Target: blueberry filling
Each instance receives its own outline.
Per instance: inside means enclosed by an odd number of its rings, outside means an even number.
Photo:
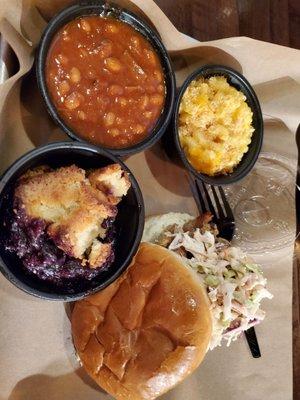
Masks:
[[[17,255],[21,262],[26,272],[46,282],[71,292],[79,288],[83,289],[102,272],[108,268],[114,262],[114,252],[112,252],[106,263],[99,268],[92,268],[82,265],[80,260],[67,255],[55,245],[47,233],[47,225],[44,220],[29,218],[20,204],[15,200],[13,206],[13,210],[7,210],[3,220],[4,229],[6,233],[1,241],[7,251]],[[104,242],[108,242],[113,243],[116,235],[113,218],[108,218],[102,222],[102,227],[108,230]]]

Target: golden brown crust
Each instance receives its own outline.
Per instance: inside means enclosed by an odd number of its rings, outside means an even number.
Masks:
[[[88,260],[91,268],[96,268],[106,263],[112,253],[112,244],[110,243],[102,243],[96,239],[95,239],[91,245],[91,249]]]
[[[27,171],[20,179],[15,191],[15,196],[29,217],[43,219],[48,223],[47,232],[58,247],[70,256],[81,259],[86,263],[85,254],[95,239],[105,237],[105,230],[101,225],[106,218],[115,218],[117,211],[116,206],[110,202],[105,193],[95,186],[92,186],[84,170],[73,165],[68,167],[64,167],[53,170],[46,166]],[[91,266],[94,268],[100,266],[99,262],[101,258],[99,252],[97,258],[94,251]],[[104,263],[108,256],[108,248],[104,245],[102,259]],[[117,170],[122,174],[122,170],[117,168],[113,164],[112,169]]]
[[[72,316],[72,329],[75,347],[87,371],[96,381],[103,388],[118,400],[154,399],[170,389],[192,372],[201,362],[206,352],[211,334],[211,318],[207,296],[198,279],[175,255],[159,246],[143,243],[128,270],[115,282],[107,288],[95,295],[76,303]]]
[[[102,229],[101,225],[104,220],[109,217],[115,217],[117,213],[116,207],[107,203],[104,203],[98,198],[97,191],[84,183],[82,183],[81,190],[80,199],[76,208],[56,223],[51,224],[48,228],[48,233],[58,247],[64,251],[68,255],[78,258],[83,258],[85,252],[92,244],[94,239],[100,235]]]
[[[24,207],[27,215],[31,217],[44,219],[45,221],[54,222],[64,216],[78,204],[80,193],[80,185],[85,179],[85,171],[73,165],[72,166],[60,168],[51,172],[40,173],[30,177],[27,172],[27,179],[21,180],[15,191],[15,197],[19,199]]]
[[[122,197],[126,194],[129,189],[131,184],[127,173],[121,169],[120,165],[116,164],[113,164],[106,167],[99,169],[94,170],[89,176],[90,181],[92,186],[101,191],[105,194],[108,200],[111,204],[118,204]]]

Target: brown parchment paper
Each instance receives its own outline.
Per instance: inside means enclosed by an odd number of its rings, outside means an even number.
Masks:
[[[111,398],[89,379],[76,360],[72,344],[68,315],[70,306],[59,303],[38,300],[17,290],[0,275],[0,400],[102,400]],[[267,312],[266,320],[256,328],[262,353],[261,359],[252,359],[243,337],[227,348],[223,347],[208,353],[201,367],[186,381],[164,396],[164,400],[217,400],[221,399],[228,400],[288,400],[292,399],[292,261],[293,247],[289,247],[273,253],[257,255],[255,259],[263,265],[274,299],[263,304]],[[300,115],[300,51],[242,37],[200,43],[180,33],[152,0],[116,1],[143,14],[156,26],[173,60],[178,85],[196,67],[206,63],[221,63],[240,70],[254,86],[261,103],[265,119],[265,136],[263,150],[287,157],[296,170],[296,148],[294,138]],[[71,1],[54,0],[50,1],[37,0],[37,10],[29,0],[0,0],[0,32],[13,50],[19,62],[19,71],[0,85],[0,166],[1,172],[17,158],[33,147],[55,140],[67,140],[66,136],[53,123],[48,117],[36,87],[34,73],[30,71],[33,61],[34,51],[47,18]],[[183,170],[169,162],[159,143],[151,149],[127,159],[126,163],[132,170],[139,182],[144,196],[147,214],[177,211],[196,213],[195,203],[191,197]],[[294,216],[294,210],[292,206],[290,211]]]

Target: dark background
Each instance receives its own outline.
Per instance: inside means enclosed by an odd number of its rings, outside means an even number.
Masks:
[[[154,0],[177,28],[180,31],[201,41],[205,41],[235,36],[246,36],[265,41],[273,42],[278,44],[300,49],[300,0]]]

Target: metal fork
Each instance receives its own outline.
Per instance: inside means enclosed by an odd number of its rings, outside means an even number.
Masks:
[[[210,212],[213,216],[213,221],[217,226],[220,237],[230,241],[232,240],[235,228],[234,216],[225,195],[224,189],[220,186],[211,186],[212,198],[207,187],[203,182],[196,179],[191,176],[188,176],[190,187],[200,213]],[[244,332],[252,355],[255,359],[261,357],[260,349],[258,343],[254,327],[250,328]]]

